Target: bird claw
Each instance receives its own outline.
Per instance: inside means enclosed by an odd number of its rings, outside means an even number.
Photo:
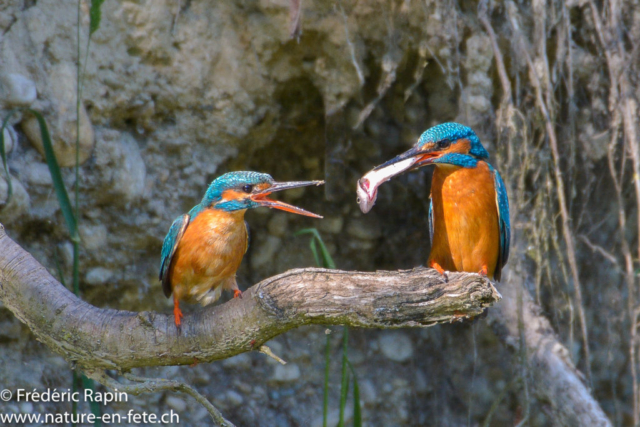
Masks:
[[[477,273],[480,275],[486,277],[488,276],[488,267],[485,265],[483,265],[481,270]]]
[[[434,262],[432,262],[431,267],[432,268],[436,270],[441,276],[443,276],[445,283],[448,283],[448,272],[443,269],[438,263]]]
[[[235,291],[234,289],[234,294],[233,298],[242,298],[242,291],[241,291],[237,289]]]

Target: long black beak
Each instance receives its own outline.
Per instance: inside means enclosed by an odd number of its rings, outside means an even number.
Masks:
[[[417,146],[414,147],[380,165],[376,166],[373,170],[376,171],[392,165],[407,159],[411,158],[415,158],[419,155],[425,153],[421,153]]]
[[[317,181],[306,181],[284,182],[275,182],[269,187],[257,193],[251,194],[251,199],[261,205],[261,206],[278,209],[297,214],[317,218],[324,218],[321,216],[286,203],[268,198],[271,193],[290,189],[313,185],[317,186],[325,184],[323,180],[319,180]]]
[[[290,189],[313,185],[318,186],[323,185],[325,182],[322,180],[316,180],[314,181],[304,181],[282,182],[276,182],[269,188],[264,190],[264,192],[271,193],[280,191]]]
[[[434,149],[428,150],[422,150],[416,145],[407,151],[384,163],[374,168],[373,171],[380,170],[408,159],[413,159],[413,162],[408,164],[407,168],[402,170],[402,172],[411,169],[416,169],[431,163],[445,153]],[[400,174],[399,172],[394,175]]]

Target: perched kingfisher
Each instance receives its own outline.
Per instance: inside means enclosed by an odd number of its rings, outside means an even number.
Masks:
[[[403,172],[429,165],[435,165],[432,181],[429,214],[431,249],[428,265],[444,275],[446,271],[476,272],[497,280],[501,279],[501,271],[508,259],[510,243],[509,203],[505,185],[499,173],[486,161],[489,155],[472,129],[457,123],[444,123],[426,130],[411,149],[374,169],[358,181],[358,203],[365,214],[373,207],[377,196],[377,189],[382,183]]]
[[[276,182],[266,173],[241,171],[227,173],[213,180],[200,203],[174,221],[163,243],[161,255],[160,279],[167,299],[173,292],[175,324],[179,329],[183,315],[179,307],[180,300],[192,303],[199,302],[204,306],[218,300],[223,289],[234,291],[234,297],[242,296],[236,281],[236,272],[248,247],[248,235],[244,219],[244,215],[247,209],[265,206],[315,218],[323,217],[297,207],[266,197],[274,192],[311,185],[323,185],[323,181]]]

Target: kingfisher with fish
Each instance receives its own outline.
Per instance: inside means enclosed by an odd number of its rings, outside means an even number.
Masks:
[[[249,209],[260,207],[268,207],[315,218],[323,218],[308,211],[268,197],[272,193],[284,190],[314,185],[322,185],[325,181],[276,182],[269,174],[247,171],[225,173],[210,184],[201,202],[186,213],[175,220],[164,240],[161,253],[160,279],[162,283],[164,293],[167,298],[173,294],[175,324],[179,329],[183,315],[179,305],[180,300],[192,303],[199,302],[204,306],[219,299],[223,289],[233,291],[236,298],[243,294],[239,289],[236,280],[236,272],[248,247],[248,234],[244,219],[245,212]]]
[[[502,269],[508,260],[510,244],[509,202],[505,185],[499,173],[487,161],[489,155],[472,128],[456,123],[444,123],[435,126],[424,132],[412,148],[372,170],[360,179],[357,186],[358,202],[363,213],[369,212],[375,203],[378,189],[381,184],[402,173],[430,165],[435,165],[432,181],[429,219],[431,250],[427,265],[446,277],[446,271],[475,272],[500,281]]]

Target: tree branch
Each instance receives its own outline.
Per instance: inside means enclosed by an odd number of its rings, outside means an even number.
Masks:
[[[296,269],[264,280],[243,293],[243,298],[203,309],[184,318],[181,333],[174,327],[173,316],[151,312],[136,313],[95,307],[77,298],[52,277],[34,258],[8,237],[0,224],[0,301],[31,329],[40,341],[84,370],[113,369],[124,371],[143,366],[180,365],[224,359],[240,353],[260,348],[263,343],[291,329],[308,324],[341,325],[370,328],[424,327],[478,315],[487,307],[500,300],[501,296],[489,280],[476,274],[450,273],[447,283],[435,270],[420,268],[408,271],[367,273],[320,269]]]
[[[171,315],[148,312],[136,313],[94,307],[78,299],[51,276],[34,258],[8,237],[0,223],[0,301],[31,329],[40,341],[84,370],[93,378],[108,386],[115,386],[114,379],[104,377],[104,368],[127,372],[133,367],[188,364],[224,359],[243,352],[260,349],[264,342],[293,328],[308,324],[343,325],[376,328],[424,327],[477,315],[485,308],[500,300],[501,296],[490,281],[473,273],[449,273],[447,283],[434,270],[421,268],[408,271],[367,273],[320,269],[297,269],[267,279],[248,289],[242,298],[201,310],[183,319],[182,333],[178,334]],[[504,290],[505,300],[490,312],[489,319],[498,334],[508,346],[516,347],[519,339],[516,293],[523,297],[522,318],[529,362],[534,368],[534,387],[538,398],[551,403],[554,416],[570,425],[610,425],[600,407],[588,391],[548,322],[522,286],[521,279],[512,273]],[[147,385],[190,393],[176,383],[147,380],[138,390],[143,392]]]

